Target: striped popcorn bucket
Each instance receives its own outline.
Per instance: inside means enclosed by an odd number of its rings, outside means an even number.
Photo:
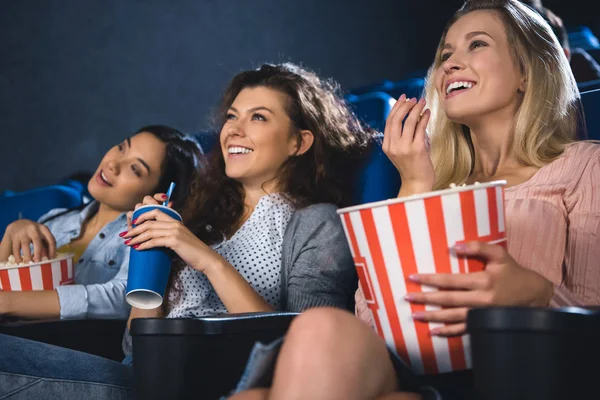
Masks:
[[[452,247],[457,243],[476,240],[505,246],[506,240],[504,209],[504,180],[460,187],[413,196],[357,206],[338,210],[358,273],[360,285],[373,316],[375,327],[378,333],[392,350],[417,374],[435,374],[463,370],[471,367],[469,336],[446,338],[431,336],[429,331],[443,324],[414,321],[411,313],[440,309],[435,306],[412,304],[402,299],[407,292],[424,292],[438,290],[412,282],[407,279],[409,275],[419,273],[469,273],[483,270],[484,264],[480,260],[457,256]]]
[[[51,260],[23,265],[6,265],[0,268],[0,290],[8,291],[52,290],[59,286],[66,285],[74,283],[74,272],[72,254],[66,254],[58,258]]]

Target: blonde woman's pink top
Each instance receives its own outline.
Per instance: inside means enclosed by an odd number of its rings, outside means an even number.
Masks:
[[[577,142],[569,147],[560,158],[542,168],[527,182],[505,189],[508,253],[522,266],[539,273],[554,283],[556,291],[550,306],[585,305],[600,305],[600,144],[588,142]],[[372,317],[360,288],[356,293],[356,315],[370,324]]]

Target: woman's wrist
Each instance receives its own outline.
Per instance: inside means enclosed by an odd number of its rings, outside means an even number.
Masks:
[[[0,291],[0,315],[10,315],[12,312],[12,308],[11,295],[6,292],[4,292]]]
[[[209,278],[209,280],[213,278],[222,274],[226,269],[232,267],[224,258],[217,254],[214,259],[206,263],[202,269],[197,268]]]
[[[398,194],[398,198],[403,197],[429,192],[433,190],[433,183],[423,182],[402,182],[400,190]]]

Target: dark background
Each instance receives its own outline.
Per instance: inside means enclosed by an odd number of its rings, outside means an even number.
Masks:
[[[0,3],[0,125],[2,138],[0,148],[0,190],[21,190],[54,183],[78,171],[94,171],[105,150],[144,125],[162,123],[193,133],[208,128],[211,111],[230,78],[238,72],[268,62],[293,61],[315,70],[324,76],[334,77],[346,90],[386,79],[398,80],[428,67],[445,22],[463,1],[451,0],[428,1],[398,0],[180,0],[176,1],[90,0],[7,0]],[[597,15],[586,10],[593,0],[548,1],[544,3],[569,23],[588,24],[600,32]]]

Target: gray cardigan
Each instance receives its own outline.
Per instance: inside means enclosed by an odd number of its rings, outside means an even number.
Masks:
[[[331,204],[315,204],[295,211],[287,225],[282,244],[280,311],[292,311],[299,312],[312,307],[327,306],[354,310],[354,295],[358,280],[353,262],[340,219],[336,212],[336,207]],[[127,329],[123,339],[123,349],[126,355],[131,353],[131,337]]]
[[[280,310],[285,311],[302,311],[308,308],[318,306],[330,306],[347,309],[353,311],[354,303],[354,293],[357,288],[357,276],[340,218],[336,213],[336,207],[331,204],[315,204],[296,211],[291,218],[286,229],[282,245]]]

